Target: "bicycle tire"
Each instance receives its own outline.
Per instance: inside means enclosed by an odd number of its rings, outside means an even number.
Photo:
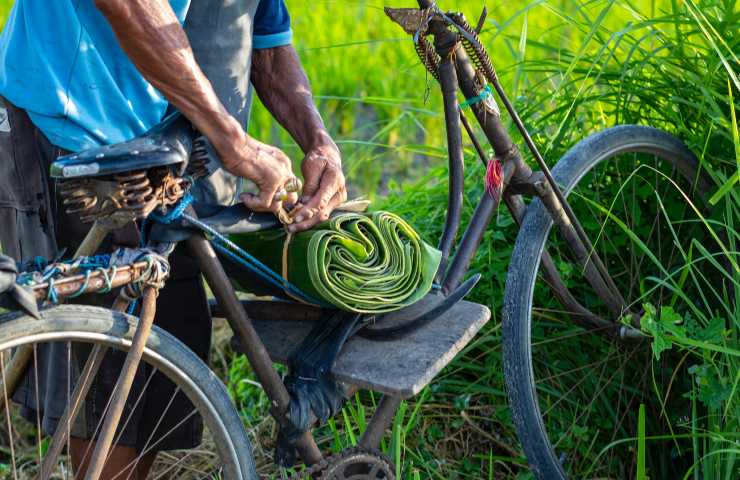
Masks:
[[[152,330],[141,360],[155,366],[180,388],[196,408],[213,437],[217,452],[223,462],[224,477],[239,480],[250,480],[259,478],[256,472],[251,445],[244,427],[224,385],[198,356],[173,336],[155,326]],[[0,351],[37,342],[72,341],[103,345],[125,351],[130,345],[136,327],[137,317],[102,308],[78,305],[62,305],[41,311],[41,318],[37,319],[13,311],[0,316]]]
[[[539,198],[534,198],[527,210],[513,250],[506,282],[503,312],[503,353],[504,373],[510,409],[519,439],[533,473],[540,479],[563,479],[567,476],[548,435],[539,405],[532,357],[532,318],[533,298],[540,262],[553,222],[547,210]],[[696,157],[681,141],[662,131],[650,127],[631,125],[610,128],[587,137],[567,152],[552,170],[555,180],[561,187],[564,195],[568,195],[585,175],[597,165],[622,152],[636,152],[649,153],[669,162],[687,179],[695,177],[698,163]],[[699,176],[698,190],[705,192],[709,185],[704,177]]]

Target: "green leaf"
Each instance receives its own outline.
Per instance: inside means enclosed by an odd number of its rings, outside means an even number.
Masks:
[[[656,359],[660,360],[660,355],[663,351],[671,349],[673,343],[665,328],[664,324],[657,319],[655,307],[651,304],[647,303],[643,305],[645,312],[640,320],[640,326],[642,331],[653,337],[653,341],[651,343],[651,347]]]
[[[710,204],[714,205],[722,199],[725,195],[729,193],[737,182],[740,181],[740,172],[736,172],[721,186],[709,200]]]
[[[727,380],[719,375],[715,369],[708,365],[703,364],[701,365],[694,365],[689,368],[689,373],[694,375],[696,383],[698,387],[698,399],[706,406],[711,409],[720,409],[724,403],[730,398],[731,392],[731,386]]]
[[[714,317],[707,326],[701,329],[697,333],[696,338],[700,340],[719,343],[723,340],[725,328],[725,320],[721,317]]]

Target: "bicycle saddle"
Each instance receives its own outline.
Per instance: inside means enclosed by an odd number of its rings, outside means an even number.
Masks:
[[[50,173],[53,178],[64,179],[86,177],[97,177],[158,167],[181,164],[181,174],[187,165],[192,146],[195,131],[189,121],[178,112],[175,112],[144,134],[129,141],[91,149],[60,157],[51,166]]]

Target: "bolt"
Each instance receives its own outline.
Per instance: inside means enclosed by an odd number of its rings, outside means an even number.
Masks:
[[[541,180],[538,180],[533,183],[533,185],[535,189],[539,194],[544,195],[547,191],[547,185],[545,181]]]

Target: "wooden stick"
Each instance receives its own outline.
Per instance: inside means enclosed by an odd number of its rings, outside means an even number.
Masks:
[[[153,287],[147,286],[144,290],[142,310],[140,319],[136,328],[132,343],[123,365],[122,370],[112,394],[112,400],[94,450],[84,480],[97,480],[101,475],[113,442],[113,438],[133,383],[135,374],[143,355],[143,351],[153,323],[156,307],[157,290]]]

